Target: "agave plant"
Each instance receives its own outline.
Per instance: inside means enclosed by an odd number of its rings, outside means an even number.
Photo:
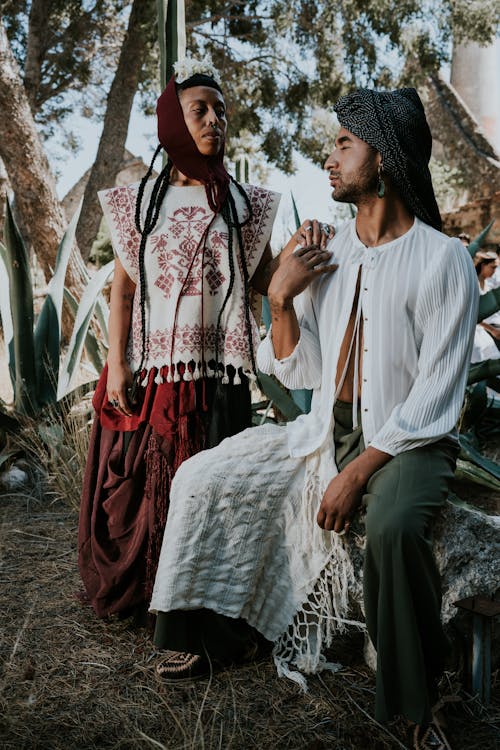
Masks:
[[[65,233],[58,250],[54,274],[50,281],[42,308],[35,324],[32,283],[27,251],[14,219],[10,205],[7,203],[4,235],[5,243],[0,245],[0,311],[11,379],[14,393],[14,412],[21,415],[34,416],[47,406],[53,406],[74,387],[84,344],[96,370],[102,369],[104,361],[102,348],[89,328],[90,318],[98,302],[101,327],[106,330],[107,305],[99,297],[103,285],[112,271],[112,262],[105,267],[93,278],[88,277],[88,284],[79,306],[63,285],[74,240],[79,211],[76,212]],[[61,326],[63,299],[67,300],[76,317],[73,333],[64,362],[60,367],[61,345]]]

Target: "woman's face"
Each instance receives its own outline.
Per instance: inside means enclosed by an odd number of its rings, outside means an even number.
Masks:
[[[200,153],[206,156],[215,156],[220,150],[224,143],[227,126],[225,103],[221,93],[215,89],[207,86],[195,86],[178,92],[179,99],[187,127]]]
[[[480,274],[481,278],[486,279],[492,277],[495,272],[498,264],[498,260],[490,260],[483,263],[481,267],[481,271]]]

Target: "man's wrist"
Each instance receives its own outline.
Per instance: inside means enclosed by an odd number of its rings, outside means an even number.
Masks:
[[[293,309],[293,297],[287,297],[282,295],[278,295],[271,293],[268,297],[269,302],[271,309],[277,312],[284,311],[288,311]]]
[[[342,471],[353,485],[357,487],[364,487],[374,473],[388,462],[392,457],[391,455],[369,446],[357,457],[346,466]]]

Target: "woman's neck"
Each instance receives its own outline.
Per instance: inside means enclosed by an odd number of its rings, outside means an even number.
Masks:
[[[203,184],[201,181],[193,179],[188,177],[182,173],[174,166],[172,169],[170,177],[170,184],[174,186],[199,186]]]

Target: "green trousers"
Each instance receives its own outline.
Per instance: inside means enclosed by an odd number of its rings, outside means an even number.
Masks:
[[[447,497],[449,482],[453,476],[457,452],[456,441],[445,438],[437,442],[397,455],[370,477],[362,501],[365,512],[366,546],[364,569],[364,599],[367,628],[377,653],[376,698],[375,714],[378,721],[387,721],[400,714],[416,723],[425,725],[431,718],[431,707],[436,698],[436,687],[448,650],[448,643],[441,624],[441,592],[440,579],[432,551],[432,526]],[[361,428],[352,429],[352,404],[337,402],[335,409],[335,436],[337,466],[341,470],[365,449]]]

